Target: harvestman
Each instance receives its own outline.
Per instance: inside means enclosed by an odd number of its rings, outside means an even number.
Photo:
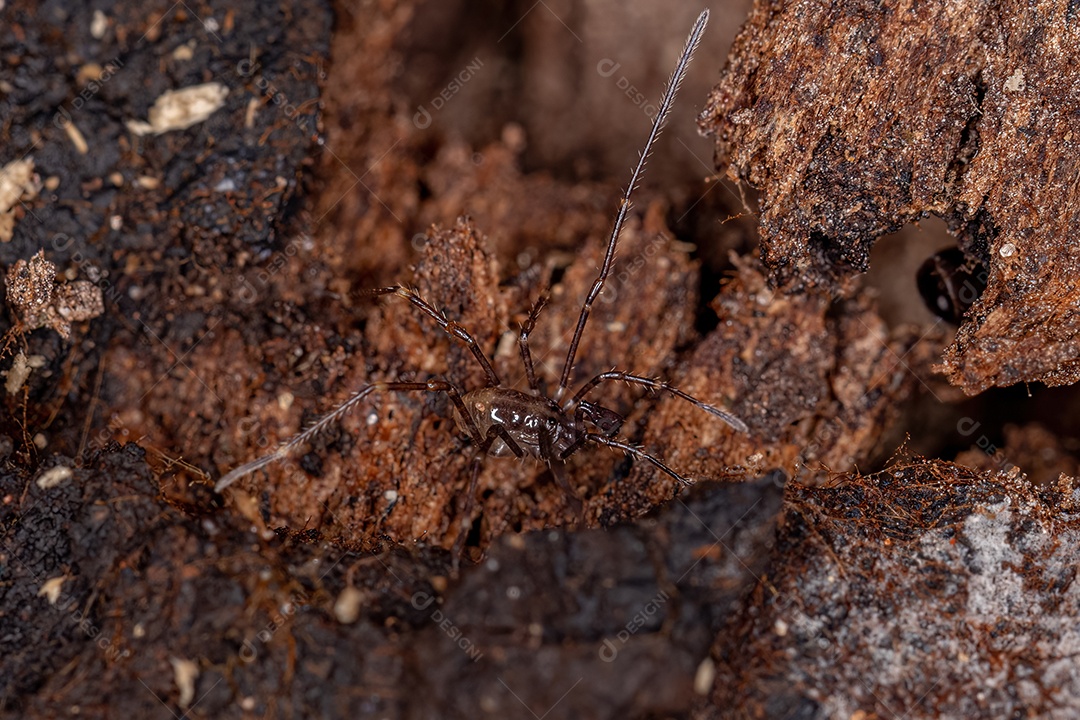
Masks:
[[[531,393],[524,393],[503,386],[493,365],[466,328],[449,319],[410,288],[399,286],[376,289],[374,295],[394,295],[405,299],[440,326],[443,331],[469,348],[488,378],[487,386],[467,392],[445,379],[435,378],[422,382],[378,382],[366,385],[308,428],[279,446],[274,452],[232,470],[219,480],[215,489],[220,492],[245,475],[284,458],[355,407],[371,393],[387,391],[447,393],[454,406],[457,426],[476,446],[463,524],[470,522],[483,455],[523,457],[528,454],[545,462],[581,520],[583,506],[567,479],[563,462],[588,443],[619,449],[651,464],[686,486],[692,482],[646,451],[614,438],[625,420],[617,413],[585,399],[601,382],[620,381],[670,393],[717,417],[739,432],[747,432],[745,424],[735,416],[701,401],[662,381],[615,370],[596,375],[563,403],[579,344],[594,302],[602,290],[614,261],[617,243],[630,208],[630,198],[641,177],[650,152],[669,115],[676,94],[705,29],[709,12],[705,9],[697,19],[668,82],[648,138],[620,204],[601,269],[582,306],[554,397],[547,397],[540,391],[527,339],[548,299],[546,292],[540,296],[519,332],[519,347]],[[459,549],[466,533],[461,532],[454,548]]]

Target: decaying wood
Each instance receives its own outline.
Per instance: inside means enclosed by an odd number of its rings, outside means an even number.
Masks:
[[[1080,290],[1076,285],[1080,256],[1070,239],[1080,219],[1079,90],[1080,29],[1074,5],[1068,2],[943,4],[786,3],[758,1],[701,118],[701,128],[716,138],[717,163],[731,175],[762,190],[762,253],[775,281],[786,286],[834,285],[847,274],[866,269],[870,245],[881,235],[932,213],[946,219],[968,257],[988,267],[988,286],[945,354],[941,370],[968,393],[1029,380],[1064,385],[1080,379]]]
[[[0,356],[7,383],[0,430],[0,716],[175,717],[441,717],[600,717],[729,716],[734,706],[762,716],[839,717],[1044,714],[1075,709],[1077,491],[1075,446],[1046,412],[999,437],[1000,409],[962,420],[966,468],[941,460],[888,462],[942,339],[889,326],[865,287],[847,281],[877,234],[932,211],[948,219],[969,256],[989,266],[992,284],[960,334],[951,370],[969,389],[1068,368],[1074,341],[1060,283],[1068,238],[1070,74],[1049,71],[1073,50],[1056,6],[1038,9],[1046,31],[1030,30],[1004,7],[757,6],[707,115],[736,176],[763,188],[764,263],[717,185],[661,181],[659,172],[644,183],[578,354],[575,383],[613,366],[663,378],[744,418],[751,431],[742,435],[688,403],[611,383],[595,396],[627,418],[622,434],[703,481],[687,491],[651,466],[599,448],[571,456],[567,474],[587,504],[586,529],[570,529],[575,515],[545,465],[490,458],[480,476],[473,527],[461,525],[471,457],[444,396],[423,393],[380,396],[313,441],[308,452],[216,494],[212,476],[265,452],[369,380],[442,375],[471,388],[485,381],[473,356],[403,302],[371,299],[369,288],[407,282],[473,333],[507,383],[523,387],[517,325],[549,280],[553,295],[530,339],[539,373],[551,388],[604,249],[623,174],[588,183],[527,156],[524,148],[586,132],[612,154],[614,106],[578,116],[561,105],[540,133],[524,120],[543,104],[512,60],[556,36],[591,66],[613,46],[623,69],[603,82],[616,87],[655,57],[629,42],[594,45],[578,23],[609,27],[612,3],[509,2],[485,19],[467,3],[212,2],[214,25],[203,5],[121,2],[60,17],[30,0],[13,0],[0,30],[2,98],[13,113],[0,132],[9,159],[31,152],[44,191],[11,207],[12,239],[0,248],[10,307],[0,312],[0,334],[58,303],[61,288],[92,280],[105,305],[64,340],[50,328],[26,331],[18,357]],[[217,79],[230,87],[223,107],[201,124],[160,135],[132,136],[123,118],[142,117],[164,91]],[[405,92],[424,67],[456,71],[458,54],[515,114],[461,96],[426,130],[410,120],[433,91]],[[82,76],[112,57],[124,65],[88,97]],[[467,556],[455,581],[450,547],[464,531]],[[559,81],[558,93],[588,95],[593,85]],[[495,127],[463,137],[448,120],[458,112],[469,128]],[[628,98],[629,125],[646,124],[645,112]],[[931,421],[956,426],[939,404]],[[451,39],[424,62],[433,38]]]
[[[1075,618],[1080,609],[1075,589],[1078,492],[1073,478],[1063,476],[1048,487],[1037,488],[1016,469],[980,472],[944,461],[900,458],[882,472],[866,476],[850,474],[832,488],[789,487],[774,560],[745,609],[714,644],[717,671],[709,706],[702,703],[698,719],[733,717],[728,708],[741,708],[738,717],[1037,717],[1072,716],[1080,709],[1080,689],[1072,660],[1080,648]]]

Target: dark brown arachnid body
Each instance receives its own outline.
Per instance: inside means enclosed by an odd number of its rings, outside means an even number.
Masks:
[[[700,401],[659,380],[614,370],[596,375],[567,400],[563,401],[574,365],[575,356],[594,301],[599,296],[612,267],[619,236],[630,209],[630,197],[643,172],[646,159],[667,118],[679,86],[704,31],[708,16],[707,9],[698,17],[666,87],[649,136],[621,202],[599,274],[583,304],[554,396],[549,398],[540,391],[527,339],[548,299],[545,293],[537,300],[519,334],[519,348],[532,394],[504,387],[491,362],[465,328],[446,317],[410,288],[397,286],[374,290],[375,295],[393,295],[407,300],[453,338],[467,346],[488,377],[487,386],[466,392],[445,379],[435,378],[422,382],[378,382],[362,387],[331,412],[265,456],[230,471],[215,485],[219,493],[239,478],[283,458],[359,404],[371,393],[413,391],[446,393],[454,404],[457,426],[477,447],[462,524],[470,524],[481,460],[484,455],[524,457],[528,455],[544,461],[581,520],[583,507],[566,477],[564,461],[587,444],[600,445],[618,449],[649,462],[683,484],[692,483],[656,457],[615,437],[624,420],[620,415],[584,398],[602,382],[620,381],[674,394],[719,418],[738,431],[747,431],[742,421],[724,411]],[[460,533],[454,549],[460,550],[465,532]]]

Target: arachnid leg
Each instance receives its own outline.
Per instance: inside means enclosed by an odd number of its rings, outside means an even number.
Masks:
[[[472,523],[472,516],[476,501],[476,495],[478,479],[483,459],[495,440],[501,439],[518,458],[524,457],[524,452],[503,426],[495,424],[489,427],[487,433],[476,444],[470,483],[465,498],[465,505],[460,518],[461,525],[458,536],[455,540],[452,550],[456,571],[456,564],[464,547],[464,543]]]
[[[392,294],[409,300],[412,304],[434,320],[446,333],[463,343],[467,346],[484,370],[491,386],[499,386],[501,382],[490,361],[471,334],[461,325],[447,318],[433,306],[422,298],[415,290],[401,286],[391,286],[370,291],[375,295],[388,295]]]
[[[555,403],[561,400],[569,384],[578,347],[593,304],[602,291],[614,261],[619,237],[631,207],[631,198],[634,190],[640,180],[652,147],[664,126],[673,106],[678,89],[704,32],[710,14],[706,9],[699,16],[691,30],[675,68],[664,90],[648,139],[633,171],[625,193],[620,200],[615,222],[608,243],[603,262],[597,277],[584,302],[570,343],[557,390],[554,397]]]
[[[742,432],[748,432],[748,428],[743,421],[727,412],[699,400],[669,384],[655,379],[635,375],[619,371],[609,371],[598,375],[582,386],[580,390],[573,396],[564,409],[568,410],[579,404],[586,395],[602,382],[609,381],[623,381],[629,384],[638,384],[652,389],[665,391],[691,403],[722,420],[735,430]]]
[[[568,479],[563,461],[558,457],[554,449],[550,434],[542,428],[539,434],[540,440],[541,456],[547,463],[558,486],[562,489],[566,496],[569,504],[576,517],[577,526],[583,528],[585,524],[584,504],[573,488]]]
[[[662,461],[649,453],[625,443],[594,433],[586,433],[586,440],[597,444],[620,449],[638,458],[643,459],[651,463],[659,469],[686,486],[694,485],[693,481],[681,475],[669,467]]]
[[[519,335],[519,347],[529,386],[538,395],[540,391],[528,342],[528,338],[535,326],[538,316],[550,299],[549,290],[545,290],[538,298],[531,310],[525,324],[521,327]]]
[[[472,524],[472,513],[474,507],[479,475],[483,465],[483,454],[476,448],[473,455],[471,477],[465,500],[465,506],[461,515],[459,532],[451,551],[452,561],[452,572],[456,575],[460,562],[460,558]]]
[[[368,385],[355,392],[336,408],[319,419],[308,428],[282,444],[273,452],[232,470],[220,479],[215,486],[215,491],[219,493],[227,488],[237,480],[270,464],[288,457],[297,447],[305,443],[342,417],[373,392],[400,391],[447,392],[453,401],[463,409],[460,392],[453,384],[441,379],[434,379],[426,382],[379,382]],[[481,435],[473,422],[471,426],[477,438]]]

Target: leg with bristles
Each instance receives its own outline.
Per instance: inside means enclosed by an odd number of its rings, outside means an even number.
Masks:
[[[580,390],[566,403],[564,410],[569,411],[577,406],[575,413],[577,421],[581,422],[583,415],[583,410],[579,404],[586,395],[602,382],[609,381],[622,381],[647,387],[656,390],[663,390],[691,403],[722,420],[735,430],[745,433],[749,431],[744,422],[727,412],[699,400],[673,386],[658,380],[619,371],[609,371],[598,375],[582,386]]]
[[[559,403],[567,389],[573,369],[574,361],[585,325],[589,317],[593,303],[599,295],[610,272],[615,256],[618,239],[631,207],[631,197],[642,175],[648,156],[670,113],[679,87],[701,38],[710,14],[705,9],[698,18],[693,27],[673,72],[666,86],[648,138],[625,193],[621,199],[602,265],[598,275],[582,307],[574,333],[571,340],[554,400]]]
[[[409,300],[412,304],[434,320],[449,335],[467,346],[484,370],[491,385],[496,386],[502,384],[490,361],[469,332],[461,325],[447,318],[438,310],[424,299],[414,290],[401,286],[391,286],[374,290],[370,293],[377,296],[386,295],[395,295]]]
[[[585,439],[594,443],[622,450],[640,459],[646,460],[659,469],[684,485],[689,486],[695,482],[681,475],[669,467],[659,459],[637,447],[594,433],[586,433]]]
[[[528,343],[528,338],[535,326],[538,316],[549,300],[549,293],[546,289],[538,298],[529,315],[525,324],[521,326],[519,337],[519,346],[529,386],[538,395],[540,392]]]
[[[355,392],[336,408],[319,419],[309,427],[282,444],[273,452],[234,469],[221,478],[215,486],[215,491],[220,493],[237,480],[268,465],[288,457],[294,450],[314,437],[346,414],[373,392],[408,391],[447,392],[470,427],[471,434],[474,440],[481,437],[479,430],[466,410],[459,390],[452,384],[442,379],[434,379],[426,382],[379,382],[368,385]]]

